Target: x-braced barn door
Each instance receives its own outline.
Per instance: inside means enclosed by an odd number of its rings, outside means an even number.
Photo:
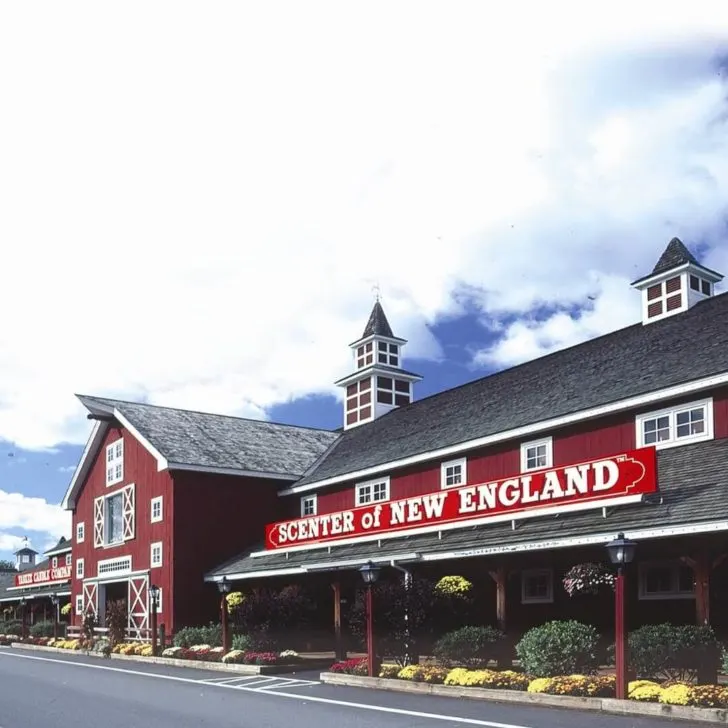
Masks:
[[[95,583],[89,583],[87,582],[83,584],[83,612],[85,616],[91,610],[98,621],[98,585]]]
[[[141,639],[147,637],[146,632],[148,628],[149,609],[148,608],[148,580],[146,576],[140,577],[131,577],[128,581],[128,602],[129,606],[128,619],[129,637],[136,639]]]

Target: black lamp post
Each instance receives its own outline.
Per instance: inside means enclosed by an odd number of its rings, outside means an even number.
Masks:
[[[366,597],[366,620],[368,674],[371,678],[375,676],[375,655],[374,642],[373,619],[373,599],[372,586],[378,579],[380,568],[370,561],[359,569],[367,588]]]
[[[152,584],[149,589],[151,600],[151,637],[152,655],[157,657],[157,635],[158,631],[157,626],[157,609],[159,593],[159,586]]]
[[[621,699],[627,699],[627,668],[625,616],[625,586],[624,567],[633,561],[637,544],[633,541],[626,539],[623,533],[619,533],[616,539],[610,542],[606,546],[612,564],[617,565],[617,574],[615,584],[615,656],[616,678],[616,698]]]
[[[58,625],[59,619],[58,608],[59,600],[57,594],[52,593],[50,597],[53,608],[53,633],[54,641],[58,636]]]
[[[221,594],[221,618],[222,634],[223,650],[225,654],[230,651],[230,638],[228,626],[228,619],[226,595],[230,592],[231,584],[224,575],[218,583],[218,588]]]

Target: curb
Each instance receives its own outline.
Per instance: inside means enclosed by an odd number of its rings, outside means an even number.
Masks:
[[[322,672],[319,679],[323,684],[376,689],[419,694],[427,694],[441,697],[474,699],[505,703],[600,712],[628,716],[655,717],[674,720],[684,720],[696,722],[728,725],[728,710],[724,709],[668,705],[656,703],[646,703],[608,698],[597,698],[566,696],[559,696],[508,690],[439,685],[384,678],[374,678],[337,673]]]
[[[80,655],[97,658],[137,662],[143,664],[153,664],[202,670],[207,670],[248,675],[270,675],[294,673],[308,669],[316,669],[315,665],[311,667],[304,664],[288,665],[256,665],[228,664],[212,662],[158,657],[146,657],[134,655],[124,655],[112,653],[108,656],[98,653],[82,650],[75,650],[18,643],[12,643],[9,647],[26,650],[50,652],[71,655]]]

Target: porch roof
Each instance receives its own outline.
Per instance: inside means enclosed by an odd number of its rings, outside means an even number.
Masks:
[[[659,493],[655,496],[646,497],[642,503],[617,506],[583,512],[521,518],[512,522],[500,522],[419,535],[383,538],[379,541],[323,546],[300,551],[260,553],[264,548],[262,543],[213,569],[205,577],[207,581],[215,581],[225,576],[232,580],[312,572],[322,570],[353,569],[367,561],[430,561],[523,551],[605,543],[621,531],[636,539],[656,538],[681,534],[728,530],[728,440],[721,439],[658,451],[658,471]]]
[[[11,571],[0,571],[0,602],[6,602],[17,601],[23,596],[27,599],[31,599],[41,597],[48,597],[54,593],[60,596],[71,595],[71,582],[70,578],[64,582],[57,582],[46,585],[41,584],[36,586],[33,585],[22,588],[15,588],[15,577],[20,573],[25,572]],[[50,568],[50,560],[46,559],[26,571],[30,572],[45,568]]]

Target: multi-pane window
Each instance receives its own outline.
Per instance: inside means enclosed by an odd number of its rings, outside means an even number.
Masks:
[[[523,571],[522,574],[521,584],[522,590],[522,603],[547,603],[553,601],[553,577],[551,569],[534,569]]]
[[[309,496],[305,496],[301,498],[301,517],[314,516],[317,514],[317,495],[311,495]]]
[[[446,488],[459,486],[466,484],[466,461],[464,458],[458,460],[441,463],[441,487]]]
[[[77,595],[75,599],[75,611],[76,615],[83,615],[83,595]]]
[[[640,565],[639,576],[639,597],[646,600],[655,599],[676,599],[693,598],[695,594],[695,580],[693,570],[688,565],[677,562],[663,562],[659,563],[645,564]]]
[[[123,539],[123,493],[120,492],[106,499],[106,520],[104,532],[105,541],[108,544],[120,543]]]
[[[370,503],[389,500],[389,479],[378,481],[374,481],[356,485],[356,506],[366,505]]]
[[[356,353],[357,367],[359,369],[373,365],[373,342],[370,342],[358,347]]]
[[[705,400],[686,404],[673,408],[640,415],[636,418],[637,438],[638,447],[653,446],[659,448],[710,439],[713,437],[712,408],[712,400]]]
[[[84,579],[84,558],[79,558],[76,562],[76,579]]]
[[[690,282],[690,288],[693,290],[706,296],[710,296],[712,291],[712,286],[711,282],[695,275],[691,274],[689,278]]]
[[[390,366],[399,367],[399,348],[397,344],[379,341],[378,344],[378,363]]]
[[[409,381],[396,379],[389,377],[377,376],[377,402],[383,404],[399,406],[405,406],[410,403],[410,385]]]
[[[77,543],[82,543],[85,538],[85,522],[79,522],[76,527],[76,539]]]
[[[521,444],[521,470],[525,471],[551,467],[553,458],[552,451],[552,438],[544,438],[544,439],[527,443]]]
[[[73,554],[69,553],[65,555],[65,565],[67,566],[71,566],[72,564],[72,555]]]
[[[58,564],[58,559],[57,557],[53,557],[51,562],[52,568],[57,568]]]
[[[160,567],[162,564],[162,542],[156,542],[151,544],[150,549],[150,559],[151,567]]]
[[[112,485],[123,480],[123,440],[119,439],[106,447],[106,485]]]
[[[160,522],[163,520],[163,496],[152,498],[151,503],[151,523]]]

